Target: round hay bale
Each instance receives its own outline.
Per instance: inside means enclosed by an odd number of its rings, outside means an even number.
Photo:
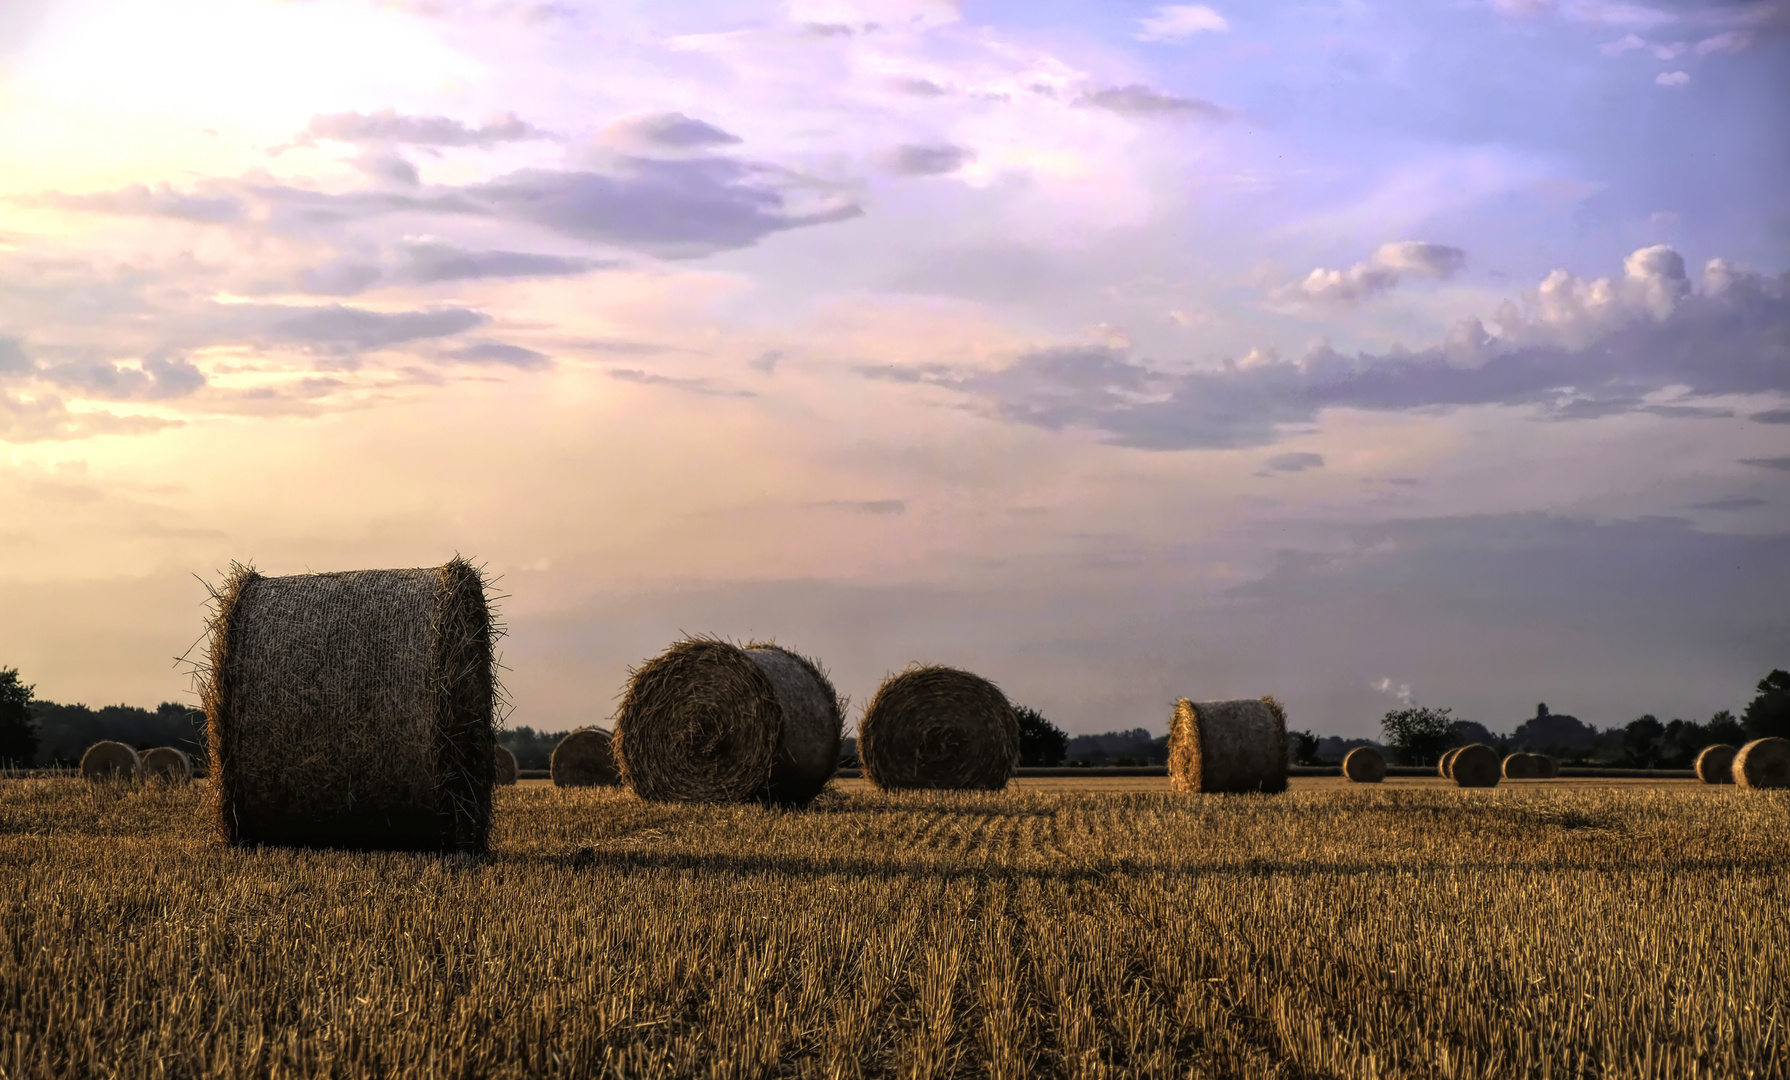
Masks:
[[[553,783],[561,787],[594,786],[611,786],[619,784],[621,779],[613,752],[611,732],[596,728],[581,728],[570,733],[559,742],[550,758],[550,772]]]
[[[1531,756],[1535,761],[1538,769],[1537,776],[1542,779],[1554,779],[1559,777],[1559,765],[1556,759],[1548,755],[1542,754],[1532,754]]]
[[[1790,739],[1767,737],[1748,742],[1736,753],[1731,766],[1732,781],[1740,787],[1752,789],[1781,789],[1790,787]]]
[[[1452,779],[1452,764],[1455,756],[1461,748],[1457,747],[1445,752],[1438,761],[1438,774],[1444,778]]]
[[[787,805],[804,805],[818,795],[836,772],[843,727],[843,706],[826,674],[811,660],[774,643],[754,642],[742,647],[714,639],[692,639],[679,642],[635,672],[616,716],[612,747],[621,777],[642,799],[688,802],[731,802],[761,800]]]
[[[1184,698],[1178,701],[1171,720],[1168,744],[1171,788],[1178,792],[1280,792],[1287,789],[1286,723],[1284,711],[1272,698],[1232,700],[1196,703]]]
[[[1342,764],[1343,773],[1350,781],[1358,783],[1383,783],[1387,769],[1385,758],[1378,750],[1366,746],[1353,749],[1346,755]]]
[[[202,681],[210,748],[209,799],[218,835],[230,843],[480,853],[487,847],[494,765],[494,713],[500,694],[492,646],[499,635],[481,572],[459,557],[439,568],[362,571],[267,577],[238,564],[214,596],[208,663]]]
[[[141,755],[141,766],[143,774],[146,778],[172,784],[182,784],[192,782],[193,770],[189,755],[180,749],[171,747],[159,747],[147,751]]]
[[[89,747],[81,759],[80,772],[83,779],[94,782],[107,781],[117,782],[134,780],[141,775],[142,763],[137,751],[126,744],[109,740],[97,742]]]
[[[1536,756],[1528,753],[1514,753],[1504,758],[1501,768],[1503,779],[1526,780],[1539,778],[1540,768]]]
[[[1004,694],[991,682],[969,672],[942,666],[914,666],[885,680],[871,700],[859,725],[858,748],[865,775],[882,790],[919,789],[1002,790],[1016,771],[1019,756],[1018,719]]]
[[[1694,766],[1697,777],[1702,783],[1712,785],[1733,784],[1735,780],[1732,765],[1737,752],[1736,748],[1727,744],[1712,744],[1702,749],[1695,760]]]
[[[1455,752],[1450,765],[1450,776],[1459,787],[1495,787],[1500,779],[1500,760],[1495,750],[1488,746],[1475,743],[1461,748]]]
[[[515,785],[518,780],[518,764],[513,752],[500,744],[493,744],[493,785]]]

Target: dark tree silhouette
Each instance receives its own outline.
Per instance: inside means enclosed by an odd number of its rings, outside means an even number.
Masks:
[[[1790,673],[1780,669],[1775,669],[1756,685],[1757,695],[1744,711],[1742,720],[1747,735],[1754,739],[1766,737],[1790,738]]]
[[[1020,742],[1020,765],[1030,767],[1048,767],[1062,764],[1068,745],[1068,736],[1035,709],[1023,705],[1013,707],[1018,721]]]
[[[1447,748],[1457,742],[1456,723],[1451,716],[1452,708],[1409,707],[1404,709],[1390,711],[1382,718],[1382,728],[1387,744],[1401,765],[1432,765]]]
[[[17,668],[2,668],[0,672],[0,767],[27,767],[33,762],[38,746],[38,727],[31,709],[34,686],[23,684]]]

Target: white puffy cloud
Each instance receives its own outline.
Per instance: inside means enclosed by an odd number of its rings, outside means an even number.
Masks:
[[[1136,35],[1140,41],[1177,41],[1201,32],[1225,32],[1230,28],[1226,19],[1212,8],[1204,5],[1166,5],[1156,9],[1152,14],[1140,20],[1140,32]]]
[[[1685,86],[1691,82],[1691,76],[1685,71],[1674,71],[1659,74],[1655,80],[1656,84],[1664,87],[1673,88]]]
[[[1349,303],[1367,299],[1391,289],[1408,276],[1449,279],[1465,265],[1465,252],[1457,247],[1417,241],[1399,241],[1381,245],[1370,259],[1341,270],[1316,268],[1291,292],[1282,289],[1282,295],[1294,295],[1319,301]]]

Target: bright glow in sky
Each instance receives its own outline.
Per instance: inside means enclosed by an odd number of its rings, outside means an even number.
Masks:
[[[514,723],[555,730],[609,718],[629,667],[688,632],[775,638],[819,657],[859,704],[885,674],[918,659],[977,669],[1072,732],[1165,726],[1172,699],[1277,694],[1300,729],[1371,735],[1395,688],[1505,731],[1543,702],[1600,725],[1741,707],[1762,674],[1790,657],[1790,0],[1193,5],[816,0],[777,5],[506,0],[14,0],[0,9],[0,657],[50,700],[152,704],[187,693],[175,658],[202,632],[203,579],[242,559],[269,573],[438,564],[460,551],[502,576]]]

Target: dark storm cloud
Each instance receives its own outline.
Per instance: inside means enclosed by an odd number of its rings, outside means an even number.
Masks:
[[[1214,120],[1230,119],[1234,115],[1230,110],[1205,100],[1180,96],[1139,84],[1128,84],[1123,86],[1099,88],[1082,94],[1077,100],[1077,104],[1105,109],[1119,114],[1141,117],[1196,117]]]
[[[939,175],[955,172],[974,159],[975,153],[970,149],[947,144],[933,145],[904,145],[897,148],[887,156],[887,166],[891,172],[906,175]]]
[[[551,138],[550,134],[522,120],[513,114],[507,114],[475,127],[450,117],[401,114],[389,109],[371,113],[349,112],[314,116],[304,131],[304,138],[364,143],[398,144],[451,147],[485,147],[508,142]]]

